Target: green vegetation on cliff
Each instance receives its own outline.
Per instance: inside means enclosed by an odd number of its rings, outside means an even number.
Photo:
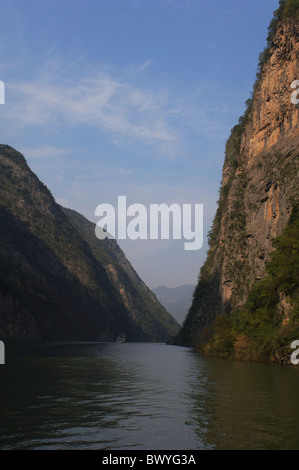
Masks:
[[[232,129],[232,137],[236,135],[240,136],[245,125],[250,118],[255,91],[261,78],[264,66],[270,60],[273,45],[273,41],[275,37],[279,23],[284,20],[288,22],[293,21],[297,22],[299,19],[299,0],[280,0],[278,9],[274,11],[273,17],[268,28],[268,34],[266,42],[266,46],[263,51],[259,54],[257,71],[256,76],[257,78],[253,86],[250,98],[245,103],[246,106],[244,114],[240,116],[238,125]]]
[[[245,112],[234,127],[227,142],[217,212],[208,238],[209,248],[206,261],[202,267],[190,310],[176,340],[177,344],[198,347],[203,351],[214,356],[247,360],[264,361],[273,360],[287,362],[291,342],[299,338],[298,309],[298,249],[296,238],[298,231],[298,184],[297,177],[299,168],[298,149],[299,142],[296,110],[290,99],[290,83],[297,78],[298,62],[298,24],[299,0],[281,0],[269,27],[266,48],[260,56],[258,71],[251,98],[247,100]],[[289,222],[292,207],[292,216]]]
[[[267,266],[267,276],[261,281],[255,283],[251,290],[245,305],[231,317],[225,315],[219,316],[206,334],[207,336],[211,335],[208,343],[203,346],[203,351],[211,355],[244,360],[263,361],[279,360],[289,353],[291,343],[299,338],[299,243],[298,239],[299,227],[299,203],[294,208],[283,235],[272,241],[275,249]]]

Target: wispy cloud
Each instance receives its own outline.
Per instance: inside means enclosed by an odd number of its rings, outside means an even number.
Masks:
[[[40,126],[51,128],[61,127],[61,124],[69,126],[88,125],[109,132],[113,138],[127,137],[150,144],[158,146],[162,154],[166,148],[169,155],[177,153],[180,139],[178,132],[168,123],[171,105],[163,93],[155,93],[151,91],[139,89],[127,83],[102,74],[91,78],[84,78],[75,83],[64,83],[54,80],[37,79],[31,82],[9,83],[8,88],[13,104],[6,108],[5,118],[15,127]],[[144,67],[149,66],[145,62]]]
[[[132,75],[137,75],[143,72],[149,68],[153,63],[151,59],[148,59],[147,61],[140,63],[133,64],[129,69],[129,73]]]
[[[199,141],[200,137],[213,136],[223,130],[223,115],[226,111],[225,100],[216,93],[217,89],[216,85],[204,83],[200,88],[195,84],[187,90],[179,88],[174,85],[167,88],[161,82],[161,87],[153,86],[147,74],[147,69],[153,64],[150,59],[133,65],[122,71],[103,66],[99,68],[91,64],[88,76],[83,76],[77,68],[77,61],[62,62],[61,58],[53,56],[40,67],[39,75],[30,80],[7,82],[7,102],[1,120],[1,128],[8,135],[20,135],[31,131],[35,132],[40,130],[47,138],[64,129],[67,133],[79,130],[96,129],[108,136],[111,143],[120,147],[135,144],[140,145],[156,154],[171,159],[178,157],[185,157],[190,151],[190,142]],[[66,155],[51,147],[41,152],[37,148],[32,153],[32,157],[37,158]],[[144,74],[141,81],[137,74]],[[81,56],[78,62],[85,61]]]

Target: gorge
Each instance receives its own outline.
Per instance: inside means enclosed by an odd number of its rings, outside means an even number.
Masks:
[[[63,340],[114,341],[121,332],[131,341],[167,341],[179,330],[179,325],[158,301],[134,270],[115,240],[98,240],[95,236],[95,225],[74,211],[62,208],[54,199],[50,192],[30,169],[22,155],[11,147],[0,144],[0,339]]]

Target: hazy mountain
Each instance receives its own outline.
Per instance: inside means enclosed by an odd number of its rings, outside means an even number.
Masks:
[[[186,284],[173,288],[169,288],[165,286],[160,286],[154,289],[153,290],[157,298],[166,309],[178,322],[178,323],[182,324],[192,303],[192,299],[195,286],[191,284]]]

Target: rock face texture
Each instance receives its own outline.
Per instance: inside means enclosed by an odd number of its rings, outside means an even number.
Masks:
[[[113,248],[119,257],[112,255],[110,245],[95,238],[94,225],[76,213],[77,227],[71,211],[67,211],[57,204],[49,191],[30,169],[22,155],[11,147],[0,144],[0,339],[84,340],[89,341],[114,341],[119,334],[124,333],[130,341],[166,341],[178,331],[179,325],[164,309],[135,273],[135,279],[127,275],[123,266],[131,266],[115,242]],[[88,229],[86,234],[81,226],[85,224]],[[138,282],[142,283],[142,289],[138,289]]]
[[[298,107],[293,104],[291,98],[293,91],[291,87],[292,82],[298,79],[298,22],[286,22],[279,23],[271,48],[271,54],[269,60],[264,64],[262,76],[255,91],[254,101],[252,109],[251,121],[246,127],[242,136],[241,147],[241,153],[245,155],[249,165],[254,162],[254,158],[263,151],[271,149],[282,139],[294,138],[298,133]]]
[[[177,342],[181,344],[196,346],[202,341],[205,328],[220,314],[233,314],[237,308],[243,305],[254,282],[264,278],[266,265],[273,249],[272,239],[281,235],[290,217],[294,203],[298,201],[299,137],[299,105],[293,103],[291,98],[294,91],[290,84],[299,79],[299,25],[297,20],[283,18],[278,24],[268,52],[268,58],[264,63],[254,89],[253,97],[245,114],[233,129],[227,143],[220,197],[209,241],[210,247],[206,262],[201,270],[200,279],[195,293],[194,300]]]

